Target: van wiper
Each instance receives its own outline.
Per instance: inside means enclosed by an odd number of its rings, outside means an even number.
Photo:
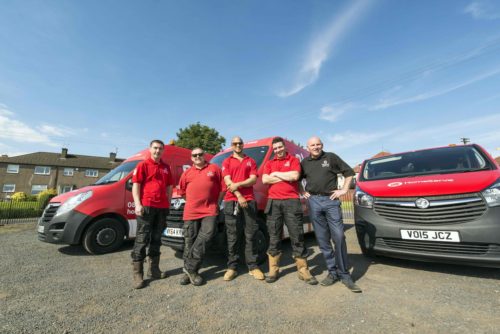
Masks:
[[[92,184],[95,185],[102,185],[109,184],[117,182],[116,180],[106,180],[108,181],[104,181],[99,183]]]
[[[462,170],[457,170],[454,172],[461,173],[475,172],[478,171],[489,170],[491,169],[487,166],[485,167],[472,169]]]

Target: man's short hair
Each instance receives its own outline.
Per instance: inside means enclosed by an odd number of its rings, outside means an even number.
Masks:
[[[155,139],[150,142],[150,147],[155,143],[160,144],[163,148],[165,145],[163,141],[158,139]]]
[[[281,143],[285,144],[285,142],[283,138],[281,137],[274,137],[272,141],[272,145],[276,143],[282,142]]]
[[[196,150],[201,150],[203,154],[204,153],[206,152],[200,147],[196,147],[192,149],[191,152],[192,152]]]

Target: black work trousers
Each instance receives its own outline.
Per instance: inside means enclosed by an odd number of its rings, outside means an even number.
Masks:
[[[143,216],[137,216],[137,229],[135,241],[131,256],[134,261],[143,261],[146,256],[146,249],[148,246],[148,256],[153,257],[160,256],[161,236],[165,227],[166,217],[170,209],[150,207],[145,206]]]
[[[197,273],[201,266],[202,265],[203,257],[209,244],[216,232],[216,216],[208,216],[200,219],[185,221],[184,226],[184,233],[185,243],[183,256],[184,260],[184,266],[187,271],[191,273]]]
[[[239,258],[239,251],[241,246],[240,237],[243,231],[245,238],[245,258],[249,271],[258,268],[257,261],[257,250],[254,241],[256,233],[258,229],[256,206],[255,201],[248,201],[247,204],[248,204],[247,208],[240,207],[237,201],[226,201],[224,204],[224,210],[226,230],[228,249],[228,268],[236,270]],[[236,205],[238,205],[238,211],[236,215],[234,215]]]
[[[281,242],[284,224],[286,224],[290,239],[292,248],[292,254],[293,258],[307,258],[307,250],[304,245],[303,216],[302,206],[299,199],[285,199],[281,200],[273,199],[269,199],[266,208],[265,212],[267,216],[267,226],[270,239],[269,245],[267,253],[272,256],[276,256],[282,253]]]

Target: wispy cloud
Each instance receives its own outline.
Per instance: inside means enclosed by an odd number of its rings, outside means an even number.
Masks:
[[[371,143],[384,138],[393,136],[399,131],[395,130],[386,131],[372,132],[368,133],[347,131],[333,135],[328,135],[327,138],[328,143],[338,148],[344,149],[354,147]]]
[[[328,105],[321,108],[321,112],[319,118],[325,120],[332,122],[334,122],[338,120],[342,115],[351,111],[352,110],[356,109],[356,105],[352,103],[344,103],[346,104],[342,104]]]
[[[369,109],[371,110],[378,110],[385,109],[399,105],[406,104],[423,101],[450,93],[459,89],[473,84],[493,76],[500,74],[500,68],[499,68],[481,74],[463,82],[459,83],[446,87],[426,92],[409,97],[399,98],[388,98],[380,99],[378,103],[374,106]]]
[[[328,58],[330,53],[333,48],[356,22],[358,22],[362,15],[372,2],[371,0],[358,0],[352,2],[350,6],[343,12],[332,20],[324,31],[323,31],[311,42],[306,54],[307,54],[305,62],[302,65],[291,88],[279,92],[277,96],[286,97],[296,94],[316,81],[319,75],[322,65]]]
[[[464,10],[464,13],[469,14],[475,19],[487,20],[491,20],[500,19],[500,7],[497,2],[490,1],[486,0],[476,0],[467,5]]]

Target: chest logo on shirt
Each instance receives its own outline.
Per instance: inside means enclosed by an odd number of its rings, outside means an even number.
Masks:
[[[327,160],[324,160],[321,166],[324,167],[329,167],[330,166]]]
[[[215,174],[211,171],[209,171],[207,174],[208,177],[211,177]]]
[[[165,168],[161,171],[165,174],[168,174],[168,168]]]
[[[290,165],[290,161],[287,161],[284,165],[284,167],[289,167]]]
[[[246,165],[249,167],[251,167],[251,163],[249,160]]]

